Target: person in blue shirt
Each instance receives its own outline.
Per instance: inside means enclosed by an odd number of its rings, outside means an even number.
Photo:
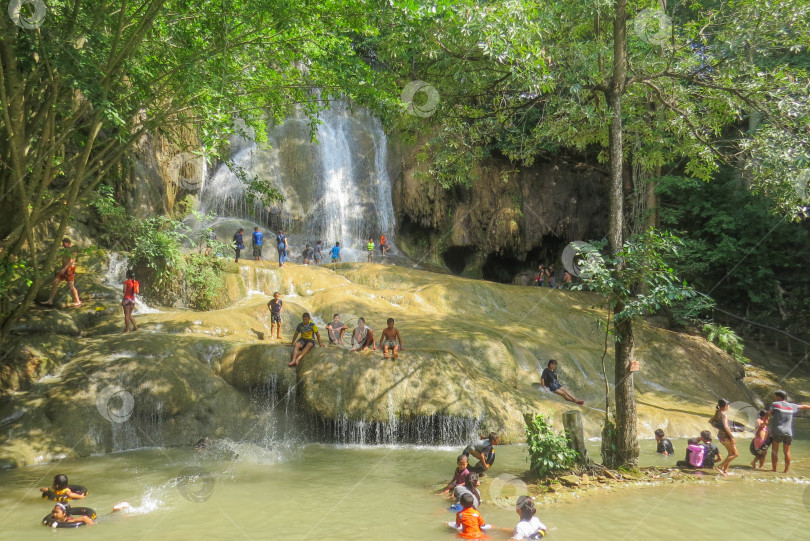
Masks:
[[[279,267],[283,267],[286,261],[287,257],[288,242],[283,230],[280,230],[276,238],[278,253]]]
[[[259,227],[255,227],[252,235],[253,255],[255,260],[257,261],[261,260],[262,252],[263,238],[263,234],[260,230]]]
[[[334,263],[341,261],[340,254],[340,243],[336,242],[334,247],[331,250],[331,262]]]

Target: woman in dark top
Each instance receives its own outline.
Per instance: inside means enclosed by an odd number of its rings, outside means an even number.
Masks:
[[[241,252],[245,247],[243,241],[243,235],[245,229],[241,228],[234,234],[233,238],[235,253],[235,260],[238,264],[238,262]]]
[[[729,409],[729,401],[722,397],[718,402],[715,413],[709,422],[712,426],[718,430],[717,436],[719,441],[724,445],[728,452],[726,459],[716,468],[723,476],[728,475],[729,463],[739,455],[729,422],[727,417],[727,413]]]
[[[585,402],[573,396],[567,388],[561,386],[557,379],[556,369],[557,361],[551,358],[548,363],[547,368],[543,370],[541,377],[541,386],[547,388],[551,391],[561,396],[568,401],[581,405]]]

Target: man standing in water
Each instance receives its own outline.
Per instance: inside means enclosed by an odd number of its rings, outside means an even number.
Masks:
[[[775,401],[771,405],[768,412],[762,420],[767,423],[770,419],[769,429],[772,440],[772,471],[776,472],[778,464],[778,453],[780,444],[784,444],[784,450],[785,468],[784,473],[788,474],[791,461],[791,455],[790,450],[793,434],[792,429],[794,414],[799,410],[810,409],[810,405],[802,405],[791,403],[787,401],[787,393],[782,390],[777,390],[774,394]]]
[[[65,237],[62,242],[62,248],[60,251],[62,255],[62,266],[60,270],[56,272],[55,278],[53,282],[52,289],[49,299],[41,303],[43,305],[52,306],[59,286],[61,282],[66,281],[73,295],[74,303],[69,306],[76,307],[82,307],[78,292],[74,285],[75,277],[75,265],[78,255],[77,249],[73,248],[71,240]]]

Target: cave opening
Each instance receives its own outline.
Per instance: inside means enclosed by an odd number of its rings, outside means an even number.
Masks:
[[[446,249],[441,256],[444,263],[451,272],[455,275],[459,275],[463,273],[472,257],[476,254],[476,248],[472,246],[453,246]]]

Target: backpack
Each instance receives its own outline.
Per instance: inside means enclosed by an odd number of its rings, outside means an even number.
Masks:
[[[703,467],[704,457],[706,449],[703,445],[695,444],[691,444],[687,447],[689,451],[689,463],[694,467],[699,468]]]

